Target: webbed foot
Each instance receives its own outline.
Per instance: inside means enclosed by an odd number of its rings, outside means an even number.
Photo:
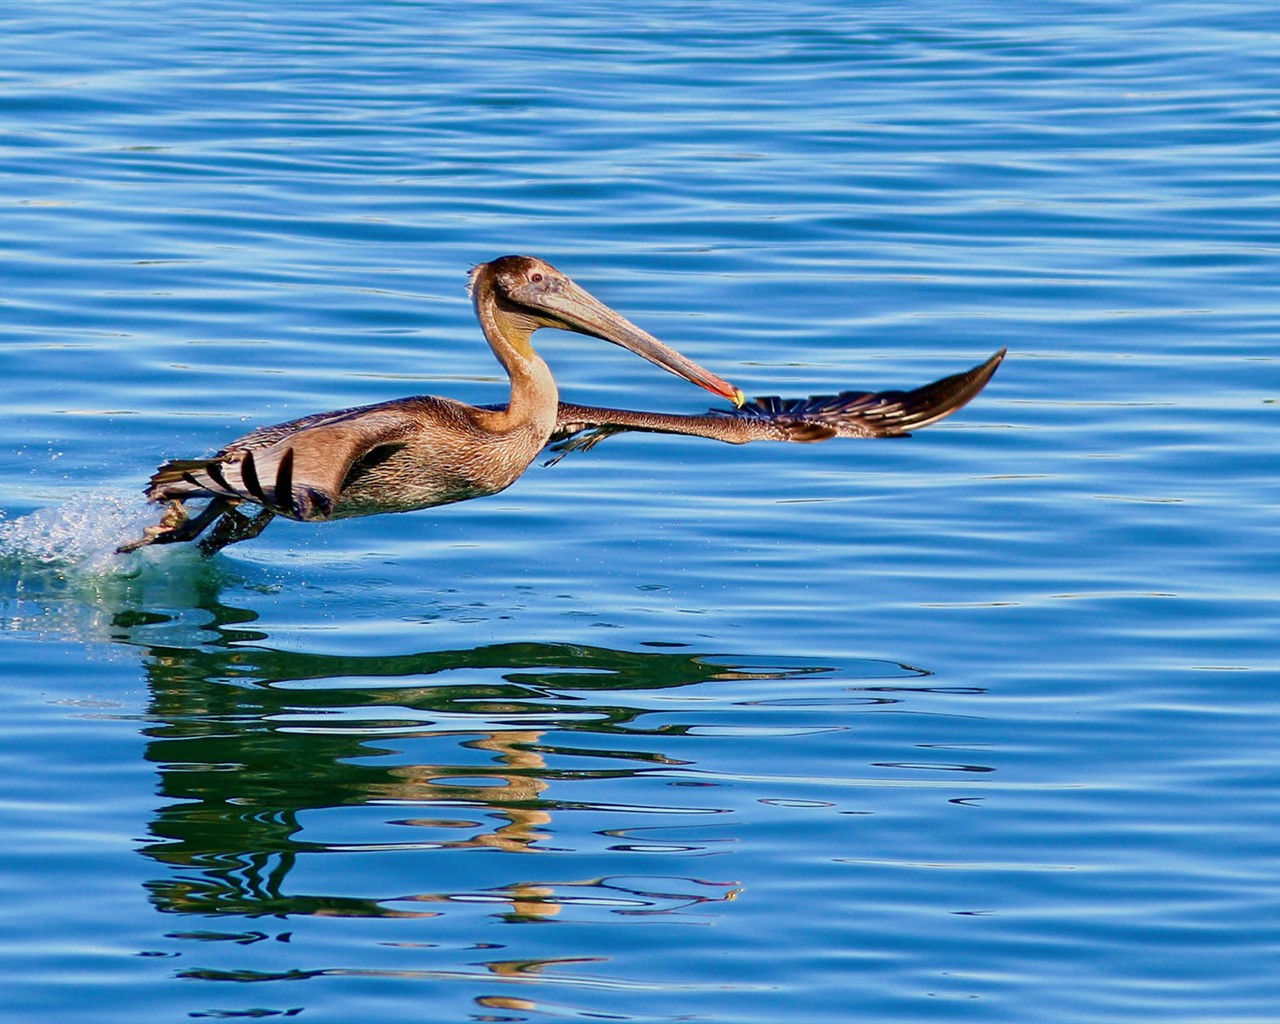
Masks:
[[[206,555],[212,555],[230,544],[254,538],[258,536],[275,516],[274,511],[264,508],[252,517],[248,517],[233,507],[228,507],[210,534],[198,543],[201,552]]]
[[[233,509],[232,503],[225,499],[215,497],[206,508],[193,518],[188,513],[183,501],[179,499],[169,501],[157,525],[145,528],[141,538],[121,545],[116,549],[116,553],[129,553],[147,545],[192,541],[217,518]]]

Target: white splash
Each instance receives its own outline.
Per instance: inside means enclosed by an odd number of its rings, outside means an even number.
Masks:
[[[99,491],[74,496],[60,505],[38,510],[10,521],[0,522],[0,557],[47,565],[72,567],[89,574],[106,574],[129,570],[129,560],[114,553],[120,543],[140,537],[144,527],[155,524],[160,513],[156,506],[147,506],[136,493]]]

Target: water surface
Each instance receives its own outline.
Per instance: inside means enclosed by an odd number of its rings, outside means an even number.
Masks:
[[[1277,859],[1277,471],[1280,46],[1268,4],[984,6],[946,4],[510,4],[173,2],[44,3],[9,12],[0,89],[2,448],[0,452],[0,694],[4,1020],[157,1022],[189,1019],[430,1020],[1268,1022],[1280,1019]],[[259,423],[420,392],[499,402],[504,384],[463,294],[467,266],[509,251],[543,255],[638,323],[756,395],[918,385],[1011,349],[989,390],[956,417],[904,441],[730,447],[684,438],[624,436],[530,473],[501,496],[427,512],[314,526],[287,522],[209,561],[171,548],[120,561],[109,552],[149,520],[138,489],[159,460],[208,451]],[[702,393],[609,345],[547,331],[537,338],[569,401],[677,411],[704,409]]]

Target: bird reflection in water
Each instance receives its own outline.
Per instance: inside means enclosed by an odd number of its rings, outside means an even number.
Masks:
[[[120,622],[130,644],[143,647],[151,695],[147,757],[158,765],[165,804],[156,811],[143,853],[168,870],[148,885],[155,905],[166,912],[225,915],[349,916],[375,918],[428,917],[470,906],[507,922],[534,922],[565,914],[677,914],[734,898],[734,881],[676,875],[620,877],[589,870],[585,879],[538,878],[529,854],[570,851],[598,866],[608,850],[643,851],[647,840],[616,828],[581,833],[581,811],[630,817],[614,797],[624,781],[681,763],[661,750],[673,740],[666,726],[645,722],[652,712],[626,696],[721,681],[794,678],[823,670],[815,666],[748,666],[684,651],[624,651],[570,644],[521,643],[383,657],[312,655],[266,648],[244,640],[253,634],[244,614],[218,605],[232,642],[188,647],[147,642],[163,625],[128,614]],[[318,854],[376,858],[382,854],[448,858],[486,851],[519,856],[475,861],[465,888],[394,891],[378,896],[292,892],[289,881],[302,860]],[[661,830],[655,845],[696,855],[714,851],[718,840],[698,834],[719,808],[681,806],[681,825],[674,843]],[[567,800],[556,794],[567,783],[596,790],[596,799]]]
[[[543,733],[503,729],[472,740],[462,739],[461,746],[493,752],[500,769],[479,776],[452,776],[458,769],[444,765],[419,765],[389,769],[386,787],[374,786],[369,795],[399,801],[487,806],[496,812],[494,816],[508,819],[504,825],[477,833],[464,840],[444,840],[435,845],[445,849],[488,848],[513,853],[536,852],[535,844],[550,837],[538,829],[551,823],[551,813],[537,805],[550,784],[538,774],[548,768],[544,756],[535,749]],[[405,819],[403,824],[426,828],[454,829],[482,827],[480,822],[443,819]],[[460,738],[469,734],[436,733],[432,736]]]
[[[123,554],[153,544],[196,541],[206,554],[258,535],[276,515],[302,521],[319,521],[421,509],[499,493],[517,480],[550,443],[560,459],[571,450],[587,450],[611,435],[633,431],[694,436],[738,444],[762,440],[812,442],[838,437],[900,437],[956,412],[984,388],[1005,355],[1003,349],[976,368],[910,391],[851,392],[800,399],[763,398],[747,404],[741,390],[667,346],[605,305],[543,260],[527,256],[504,256],[472,269],[469,288],[486,339],[511,380],[507,404],[475,407],[446,398],[419,396],[314,415],[252,431],[209,458],[169,461],[155,472],[146,491],[149,501],[166,505],[160,522],[117,550]],[[611,341],[733,403],[734,407],[691,416],[562,404],[551,371],[530,345],[533,332],[548,326]],[[207,505],[193,517],[185,506],[188,500],[207,500]],[[250,519],[240,509],[245,506],[259,510]]]

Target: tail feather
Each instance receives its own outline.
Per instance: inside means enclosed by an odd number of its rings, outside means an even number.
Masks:
[[[260,505],[278,515],[295,519],[327,518],[332,510],[332,499],[320,489],[296,481],[294,448],[285,447],[281,453],[272,452],[266,459],[250,450],[236,451],[210,459],[170,461],[162,465],[152,476],[146,492],[148,500],[155,502],[209,498],[226,499],[236,504],[246,502]]]
[[[151,477],[145,493],[149,501],[158,502],[169,500],[219,496],[235,496],[218,466],[217,460],[199,459],[195,460],[173,460],[161,465]]]

